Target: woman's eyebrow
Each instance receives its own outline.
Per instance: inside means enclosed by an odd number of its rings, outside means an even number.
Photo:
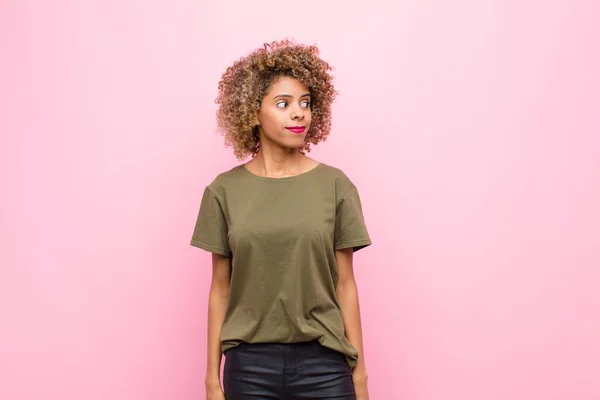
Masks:
[[[276,96],[272,99],[281,98],[293,98],[293,96],[288,94],[280,94]],[[307,93],[300,96],[301,98],[305,97],[309,97],[311,96],[310,93]]]

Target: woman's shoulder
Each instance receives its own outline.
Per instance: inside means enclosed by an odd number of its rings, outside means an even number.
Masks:
[[[229,169],[224,171],[217,174],[213,179],[207,186],[210,190],[216,193],[223,191],[226,188],[231,185],[235,185],[238,180],[243,177],[243,164],[239,164]]]
[[[323,162],[319,162],[319,167],[328,174],[332,176],[333,177],[343,179],[348,179],[347,175],[344,172],[341,168]]]
[[[342,168],[328,164],[324,163],[320,163],[320,167],[323,175],[335,185],[335,189],[338,197],[342,197],[356,187],[351,179]]]

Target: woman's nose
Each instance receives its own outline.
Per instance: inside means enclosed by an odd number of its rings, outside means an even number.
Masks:
[[[292,119],[303,119],[304,117],[304,110],[300,108],[294,108],[292,111]]]

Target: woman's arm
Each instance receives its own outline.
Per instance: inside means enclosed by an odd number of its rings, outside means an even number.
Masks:
[[[205,381],[206,385],[214,387],[216,385],[220,387],[220,372],[222,355],[221,350],[220,334],[226,311],[230,287],[231,267],[231,259],[220,254],[212,253],[212,278],[209,297],[207,344],[207,367]]]
[[[338,281],[336,291],[337,297],[341,307],[345,331],[346,336],[350,342],[358,351],[358,362],[353,371],[353,377],[357,393],[358,399],[368,399],[367,382],[368,378],[363,349],[361,320],[357,285],[355,279],[353,269],[353,248],[339,250],[335,252],[338,269]]]

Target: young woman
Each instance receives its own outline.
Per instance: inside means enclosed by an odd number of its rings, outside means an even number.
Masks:
[[[208,400],[292,399],[368,399],[367,374],[363,352],[358,293],[353,273],[353,252],[372,244],[364,221],[358,189],[341,170],[306,157],[311,145],[327,139],[331,124],[331,105],[336,94],[330,73],[332,68],[320,58],[317,47],[296,44],[287,40],[268,44],[236,62],[226,70],[219,85],[217,121],[227,144],[232,147],[238,159],[243,160],[250,156],[251,160],[218,175],[204,192],[191,244],[212,253],[212,279],[209,302],[206,390]],[[226,356],[222,388],[220,382],[221,354]]]

